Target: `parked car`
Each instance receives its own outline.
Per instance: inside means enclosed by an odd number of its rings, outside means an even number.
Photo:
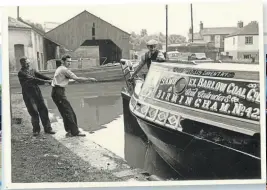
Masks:
[[[208,60],[208,58],[207,58],[205,53],[194,53],[190,55],[188,59],[191,60]]]

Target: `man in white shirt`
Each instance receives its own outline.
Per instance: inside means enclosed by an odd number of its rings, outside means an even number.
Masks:
[[[65,130],[67,132],[66,136],[85,136],[85,134],[83,134],[79,131],[79,127],[78,127],[76,115],[65,94],[65,88],[68,84],[70,79],[72,79],[79,82],[92,81],[96,81],[96,79],[92,78],[77,77],[74,73],[69,70],[68,68],[71,64],[71,57],[68,55],[66,55],[62,57],[62,65],[60,66],[56,69],[54,77],[52,81],[52,91],[51,95],[54,102],[57,106],[60,113],[63,119]]]

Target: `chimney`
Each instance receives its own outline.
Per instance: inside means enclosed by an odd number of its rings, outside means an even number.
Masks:
[[[17,19],[18,21],[20,17],[19,12],[19,6],[17,6]]]
[[[203,30],[204,26],[203,27],[203,23],[204,22],[200,21],[200,30]]]
[[[237,23],[238,28],[243,28],[243,21],[238,21],[238,25]]]

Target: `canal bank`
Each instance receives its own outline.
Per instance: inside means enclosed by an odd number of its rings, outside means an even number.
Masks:
[[[88,137],[82,138],[66,138],[62,121],[52,115],[50,116],[53,127],[57,133],[52,136],[41,133],[40,137],[32,137],[32,129],[29,116],[25,108],[22,98],[20,94],[14,94],[11,96],[12,106],[12,118],[22,118],[13,122],[11,130],[12,155],[12,182],[16,183],[31,182],[92,182],[137,181],[147,181],[149,175],[140,169],[135,169],[129,166],[125,160],[90,140],[90,133],[86,132]]]

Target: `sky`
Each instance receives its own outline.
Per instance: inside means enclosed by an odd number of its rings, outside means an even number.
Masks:
[[[75,16],[81,12],[86,10],[97,16],[129,33],[133,31],[139,34],[142,28],[147,29],[148,33],[151,34],[162,32],[164,35],[166,32],[166,12],[165,5],[160,3],[148,4],[119,4],[105,5],[75,6],[68,7],[60,6],[47,7],[21,6],[20,9],[20,17],[31,20],[42,24],[45,22],[57,22],[62,23]],[[237,21],[242,20],[245,25],[254,20],[258,21],[260,14],[259,7],[255,6],[255,4],[234,2],[232,3],[228,2],[226,3],[193,3],[193,15],[194,31],[199,31],[199,24],[201,20],[205,27],[233,27],[237,26]],[[187,37],[189,29],[191,25],[190,4],[185,3],[168,4],[168,26],[169,34],[179,34]],[[17,7],[8,7],[8,15],[14,18],[17,17]]]

